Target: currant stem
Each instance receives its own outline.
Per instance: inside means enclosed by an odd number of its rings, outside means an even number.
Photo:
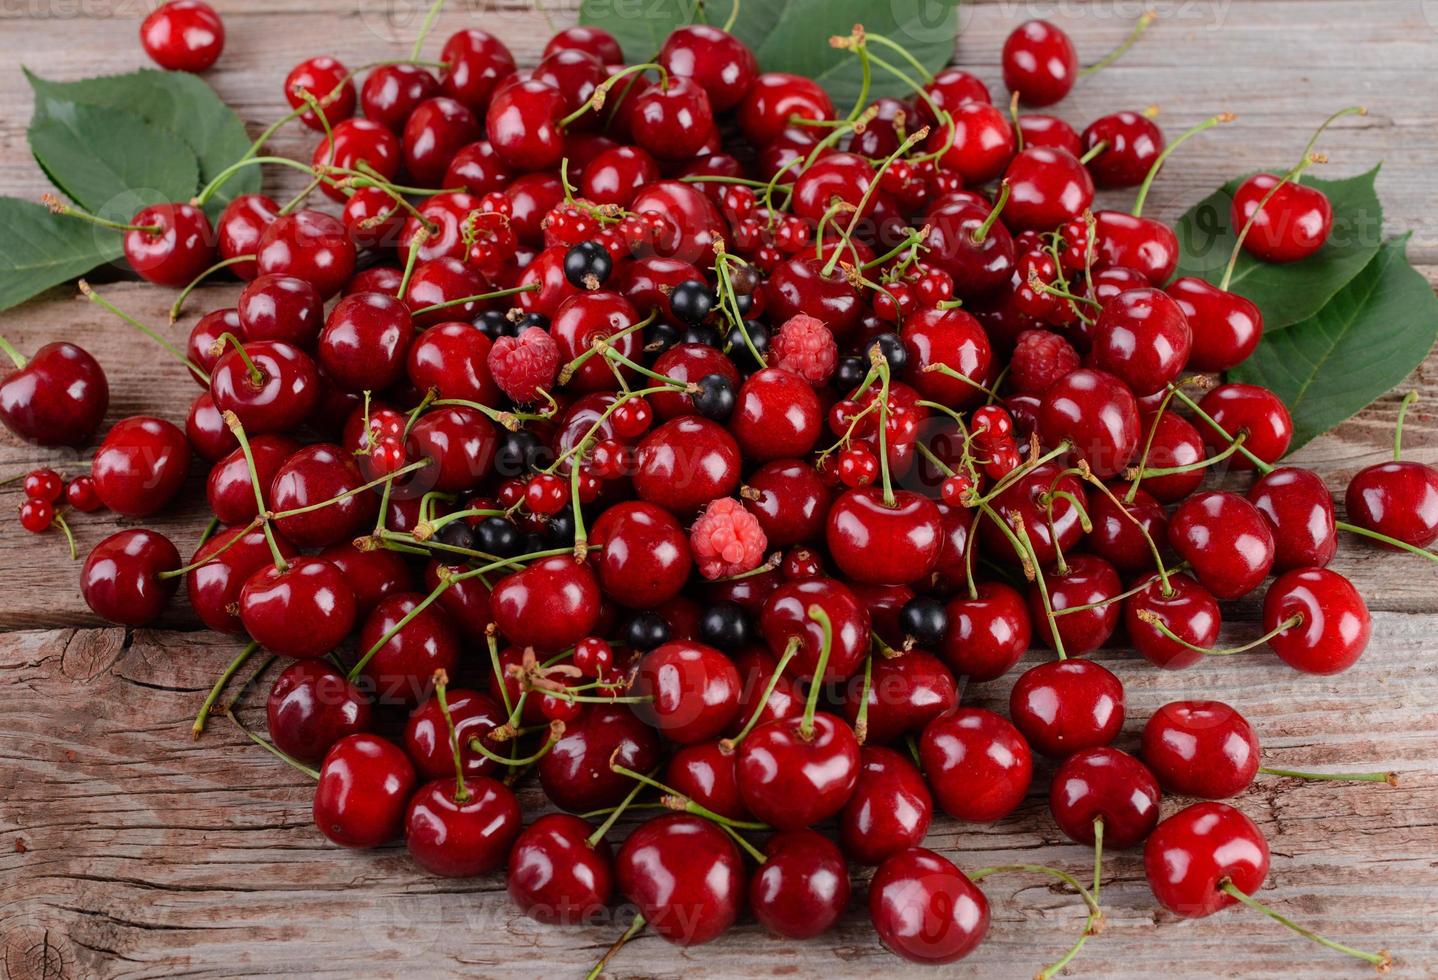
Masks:
[[[192,725],[192,740],[198,740],[205,729],[207,720],[216,702],[228,683],[248,659],[260,648],[260,644],[252,641],[231,661],[215,682],[201,706]]]
[[[806,611],[809,618],[819,624],[822,632],[822,645],[813,676],[804,714],[798,731],[801,737],[807,740],[813,735],[813,721],[817,706],[833,644],[833,629],[832,622],[826,611],[816,604],[811,604]]]
[[[1135,218],[1140,216],[1150,189],[1159,171],[1166,160],[1179,146],[1190,138],[1217,125],[1233,121],[1237,117],[1231,113],[1220,113],[1189,129],[1167,145],[1152,164],[1139,190],[1131,213]]]
[[[1305,619],[1302,613],[1297,613],[1282,622],[1278,626],[1252,641],[1237,647],[1225,648],[1208,648],[1197,646],[1174,633],[1163,621],[1159,614],[1151,610],[1142,610],[1137,613],[1138,618],[1149,625],[1169,639],[1188,650],[1206,655],[1219,655],[1223,656],[1244,653],[1263,645],[1288,630],[1303,624]]]
[[[1385,951],[1374,953],[1366,952],[1326,938],[1309,929],[1300,925],[1239,889],[1230,879],[1224,878],[1218,883],[1218,888],[1239,902],[1262,913],[1304,937],[1323,946],[1362,960],[1371,964],[1381,973],[1389,971],[1392,964],[1391,956]]]
[[[1010,197],[1011,187],[1009,180],[1005,177],[1000,184],[998,197],[982,224],[971,233],[971,239],[976,244],[984,242],[992,228],[999,218]]]
[[[783,653],[766,685],[762,697],[757,701],[749,719],[737,735],[730,739],[721,740],[720,747],[725,754],[732,754],[758,723],[785,669],[796,654],[803,638],[797,635],[790,637]]]
[[[1258,771],[1268,775],[1317,781],[1364,782],[1379,782],[1396,787],[1399,781],[1396,772],[1336,773],[1313,772],[1264,767],[1260,767]]]
[[[929,132],[928,127],[924,127],[906,138],[885,160],[877,169],[855,208],[854,213],[842,236],[844,241],[849,242],[857,229],[866,208],[879,188],[883,176],[894,162],[909,152],[913,146],[927,137]],[[825,278],[832,274],[838,262],[841,252],[837,248],[821,271]]]
[[[121,319],[155,342],[208,384],[210,379],[209,374],[187,357],[187,355],[153,329],[117,307],[94,290],[86,280],[80,279],[77,284],[80,291],[87,299]]]
[[[1421,398],[1417,390],[1406,393],[1399,406],[1397,419],[1395,427],[1393,449],[1393,457],[1395,461],[1401,461],[1402,443],[1402,436],[1406,415],[1410,406],[1416,403]]]
[[[484,740],[479,737],[471,737],[468,743],[470,749],[501,765],[515,769],[521,768],[536,763],[546,755],[563,735],[565,728],[564,722],[556,720],[550,723],[548,737],[543,745],[529,756],[516,758],[500,756],[484,745]]]
[[[1144,12],[1138,19],[1128,36],[1119,45],[1098,61],[1081,69],[1079,73],[1080,78],[1096,73],[1114,63],[1133,47],[1157,17],[1157,13],[1152,10]]]
[[[68,548],[71,561],[77,560],[77,554],[76,545],[73,533],[68,523],[64,518],[62,513],[57,510],[52,519],[52,523],[56,526],[60,528],[67,540]]]
[[[1336,521],[1335,526],[1339,529],[1357,535],[1369,538],[1434,562],[1438,562],[1438,554],[1384,534],[1343,521]]]

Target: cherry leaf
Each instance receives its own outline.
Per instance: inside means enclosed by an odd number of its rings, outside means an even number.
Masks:
[[[85,222],[56,215],[40,204],[13,198],[0,198],[0,309],[7,309],[69,279],[85,274],[100,265],[119,258],[122,252],[120,235]]]

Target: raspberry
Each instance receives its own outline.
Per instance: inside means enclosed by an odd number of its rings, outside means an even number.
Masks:
[[[516,337],[502,336],[494,342],[487,359],[489,370],[499,388],[517,404],[530,404],[541,399],[540,390],[552,387],[558,370],[560,355],[557,344],[546,331],[538,327],[528,327]]]
[[[797,374],[816,385],[826,383],[834,371],[837,361],[837,345],[829,329],[817,318],[804,314],[796,314],[784,323],[771,344],[776,366]]]
[[[691,533],[691,546],[701,573],[706,579],[714,580],[753,570],[762,563],[768,540],[757,519],[737,500],[725,497],[712,500],[693,527]]]
[[[1057,334],[1042,330],[1028,330],[1019,335],[1010,366],[1010,383],[1017,393],[1040,396],[1052,385],[1080,367],[1082,362],[1069,342]]]

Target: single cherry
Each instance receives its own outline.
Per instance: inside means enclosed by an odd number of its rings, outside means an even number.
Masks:
[[[869,904],[871,920],[883,944],[900,957],[923,964],[953,963],[970,953],[986,935],[990,919],[989,905],[983,892],[953,863],[926,848],[912,847],[886,858],[870,881]]]
[[[267,701],[268,732],[275,746],[303,763],[320,762],[340,739],[370,730],[373,711],[369,700],[339,672],[323,660],[301,660],[292,664],[279,675],[272,686]]]
[[[1248,226],[1248,232],[1243,241],[1245,251],[1265,262],[1285,263],[1299,261],[1312,255],[1324,246],[1332,232],[1333,212],[1331,202],[1322,191],[1293,179],[1280,184],[1283,178],[1269,173],[1260,173],[1245,180],[1234,194],[1230,218],[1234,230]]]
[[[302,659],[318,658],[335,649],[349,634],[356,617],[353,592],[336,567],[320,559],[300,558],[283,568],[272,566],[256,572],[240,590],[239,614],[245,629],[254,640],[277,654]]]
[[[330,749],[321,766],[313,806],[313,818],[316,826],[332,842],[350,848],[375,848],[400,837],[403,831],[406,806],[416,785],[415,770],[401,748],[386,739],[366,733],[357,733],[341,739]]]
[[[1060,830],[1076,843],[1093,845],[1096,839],[1096,823],[1102,823],[1102,841],[1105,849],[1126,849],[1144,841],[1158,823],[1161,792],[1157,780],[1144,764],[1129,754],[1110,747],[1094,747],[1071,755],[1056,769],[1049,795],[1050,809]]]
[[[839,838],[845,853],[853,860],[861,864],[878,865],[892,855],[921,843],[930,827],[933,810],[932,798],[920,772],[908,756],[890,749],[867,745],[861,748],[859,774],[853,793],[839,816]]]
[[[135,416],[115,423],[93,457],[91,470],[97,494],[106,508],[126,517],[143,517],[160,512],[170,503],[183,485],[190,464],[190,449],[184,433],[172,423],[162,419],[146,416]]]
[[[1019,677],[1010,695],[1010,718],[1032,747],[1043,754],[1055,758],[1063,758],[1079,751],[1109,745],[1122,729],[1124,717],[1124,694],[1122,685],[1116,676],[1103,666],[1092,661],[1069,659],[1043,663],[1031,668]]]
[[[1078,77],[1078,59],[1073,43],[1065,32],[1048,21],[1034,19],[1020,24],[1006,39],[1002,52],[1002,67],[1005,86],[1026,105],[1045,106],[1058,102],[1069,93]]]
[[[1268,644],[1287,664],[1305,673],[1332,674],[1346,670],[1356,662],[1366,647],[1371,635],[1371,617],[1362,596],[1347,578],[1329,569],[1308,568],[1289,571],[1278,577],[1269,588],[1264,600],[1263,625],[1265,632],[1282,630],[1269,638]]]
[[[147,54],[162,68],[173,71],[202,72],[213,66],[220,56],[225,43],[225,30],[221,18],[213,8],[202,0],[170,0],[154,10],[143,21],[140,28],[140,38]]]
[[[532,918],[547,924],[585,924],[605,913],[614,887],[613,856],[608,844],[602,839],[590,844],[593,829],[587,822],[569,814],[555,813],[542,816],[519,834],[509,855],[507,877],[508,892],[517,907]]]
[[[43,346],[30,358],[17,357],[6,344],[5,348],[16,368],[0,382],[0,421],[21,439],[43,446],[81,446],[88,443],[103,419],[109,403],[109,389],[105,373],[93,356],[77,345],[65,342],[55,342]]]
[[[181,560],[173,543],[161,533],[143,529],[130,529],[116,532],[103,540],[92,549],[81,570],[80,587],[87,604],[94,613],[109,622],[131,627],[146,627],[160,616],[180,585],[180,576],[163,574],[181,568]]]
[[[847,863],[836,845],[820,833],[806,828],[775,833],[764,846],[766,858],[749,880],[749,906],[760,923],[772,932],[789,939],[808,939],[831,929],[847,907],[850,891]]]
[[[1191,805],[1160,822],[1147,839],[1144,856],[1144,870],[1155,896],[1162,905],[1179,916],[1194,918],[1210,915],[1237,902],[1220,887],[1226,881],[1247,895],[1256,893],[1266,879],[1269,863],[1269,848],[1259,828],[1237,809],[1222,803],[1206,802]]]
[[[654,818],[634,830],[621,847],[616,860],[616,876],[620,892],[644,915],[646,926],[671,943],[686,946],[711,941],[736,921],[745,896],[745,870],[737,847],[717,824],[686,814],[671,814]]]
[[[1014,811],[1027,795],[1032,773],[1032,757],[1030,749],[1019,730],[1011,723],[993,712],[977,708],[959,708],[954,712],[931,721],[923,731],[919,744],[919,755],[923,769],[940,807],[952,817],[969,822],[993,822]]]
[[[1170,518],[1169,537],[1173,548],[1190,566],[1199,582],[1217,598],[1227,600],[1239,598],[1254,590],[1268,574],[1275,557],[1274,537],[1266,519],[1248,500],[1232,492],[1198,493],[1179,506]]]
[[[1259,768],[1260,754],[1258,737],[1249,723],[1236,709],[1220,701],[1191,700],[1171,702],[1157,709],[1146,724],[1142,736],[1142,757],[1167,792],[1209,799],[1223,799],[1235,796],[1251,784]]]

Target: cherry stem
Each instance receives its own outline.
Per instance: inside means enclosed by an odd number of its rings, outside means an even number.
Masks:
[[[1374,953],[1362,951],[1322,936],[1311,930],[1300,925],[1239,889],[1229,878],[1224,878],[1218,884],[1218,889],[1241,903],[1262,913],[1304,937],[1323,946],[1362,960],[1371,964],[1382,974],[1391,968],[1392,962],[1391,956],[1385,951]]]
[[[1011,187],[1009,180],[1005,177],[1000,184],[998,197],[983,223],[971,233],[971,239],[976,244],[984,242],[992,228],[999,218],[1010,197]]]
[[[219,336],[211,348],[211,353],[217,357],[221,355],[227,345],[231,347],[246,366],[251,384],[257,388],[264,383],[264,375],[256,365],[237,337],[233,333],[225,332]]]
[[[759,864],[764,864],[768,856],[759,850],[739,833],[737,829],[721,822],[720,828],[735,842],[739,845]],[[761,825],[762,829],[767,829]]]
[[[1220,113],[1203,121],[1185,132],[1168,144],[1152,164],[1140,188],[1131,213],[1135,218],[1140,216],[1150,189],[1160,169],[1170,155],[1188,139],[1217,125],[1233,121],[1237,117],[1231,113]]]
[[[390,483],[400,477],[431,465],[433,460],[426,457],[391,473],[344,491],[323,501],[266,515],[271,519],[279,519],[292,517],[321,510],[362,493]]]
[[[154,341],[208,384],[210,380],[209,374],[191,360],[180,350],[156,331],[120,309],[96,292],[85,279],[80,279],[77,284],[80,291],[87,299],[116,316]]]
[[[854,730],[856,741],[861,747],[867,739],[867,720],[869,704],[869,699],[872,683],[872,671],[873,657],[872,652],[865,658],[863,678],[860,694],[859,706],[854,723]]]
[[[846,37],[841,36],[831,37],[829,41],[831,47],[853,51],[859,57],[861,69],[861,84],[853,107],[845,119],[852,121],[857,119],[867,106],[872,80],[872,66],[866,43],[866,38],[861,25],[856,25],[852,34]]]
[[[1224,449],[1213,455],[1193,463],[1176,466],[1141,470],[1133,474],[1133,479],[1140,481],[1146,478],[1169,476],[1194,472],[1211,467],[1225,460],[1241,450],[1247,437],[1247,432],[1240,432]],[[1130,473],[1126,471],[1125,478],[1129,477]]]
[[[784,652],[777,664],[766,685],[761,698],[757,701],[749,719],[737,735],[729,739],[725,739],[720,742],[721,751],[731,755],[758,723],[785,669],[796,654],[802,640],[801,636],[796,635],[789,638]]]
[[[1076,294],[1055,285],[1043,282],[1035,273],[1031,274],[1027,284],[1031,289],[1070,301],[1072,303],[1083,303],[1096,309],[1102,310],[1103,304],[1093,297]]]
[[[213,685],[201,706],[192,725],[192,740],[198,740],[205,729],[208,718],[219,697],[228,683],[249,658],[260,648],[260,644],[252,641],[231,661]]]
[[[1434,562],[1438,562],[1438,554],[1373,530],[1342,521],[1336,521],[1335,526],[1339,529],[1357,535],[1369,538]]]
[[[582,118],[591,111],[597,112],[604,107],[609,90],[613,88],[622,80],[651,69],[656,70],[660,75],[660,83],[663,89],[667,90],[669,86],[669,74],[663,66],[652,62],[629,66],[617,72],[595,88],[590,97],[573,112],[559,120],[558,127],[564,129]]]
[[[1124,498],[1126,502],[1132,503],[1136,497],[1143,471],[1150,457],[1160,418],[1167,410],[1174,396],[1174,388],[1171,387],[1164,395],[1153,415],[1148,428],[1142,452],[1136,466],[1132,468],[1133,476]],[[1176,383],[1178,385],[1193,383],[1201,379],[1196,376]]]
[[[77,552],[76,545],[73,533],[69,525],[65,520],[62,513],[57,510],[52,518],[52,522],[55,526],[59,527],[67,539],[69,554],[72,561],[77,560]]]
[[[1236,438],[1228,433],[1216,420],[1199,406],[1197,402],[1181,390],[1176,385],[1170,384],[1170,389],[1176,398],[1183,402],[1193,413],[1229,442],[1238,442]],[[1262,474],[1266,475],[1272,472],[1274,468],[1271,464],[1257,456],[1244,446],[1240,446],[1239,450]]]
[[[1393,457],[1395,461],[1401,461],[1402,445],[1402,433],[1408,409],[1419,400],[1420,394],[1416,390],[1406,393],[1399,406],[1397,419],[1395,427],[1393,449]]]
[[[1273,629],[1248,643],[1236,647],[1224,648],[1205,648],[1192,643],[1174,633],[1163,621],[1159,614],[1151,610],[1142,610],[1137,613],[1138,618],[1172,641],[1188,650],[1206,655],[1219,655],[1224,656],[1245,653],[1265,644],[1283,633],[1304,623],[1305,618],[1302,613],[1297,613],[1280,623]]]
[[[232,713],[236,705],[251,685],[273,665],[278,658],[274,655],[270,655],[258,667],[247,676],[235,690],[234,694],[227,702],[222,712],[226,714]]]
[[[1324,132],[1335,122],[1339,119],[1350,115],[1367,116],[1367,109],[1362,106],[1351,106],[1338,111],[1329,116],[1315,131],[1306,146],[1301,157],[1302,162],[1311,159],[1317,142]],[[1296,184],[1300,178],[1299,173],[1295,173],[1293,179]],[[1304,164],[1300,163],[1299,169],[1300,173]]]
[[[1108,140],[1103,140],[1090,147],[1079,159],[1080,163],[1086,165],[1099,155],[1104,152],[1109,148],[1110,144]]]
[[[435,400],[437,392],[431,388],[423,396],[420,401],[409,413],[400,443],[401,446],[407,446],[411,433],[421,414]],[[388,509],[393,483],[387,482],[382,489],[375,529],[376,536],[383,535],[388,514]],[[372,437],[368,422],[368,408],[370,393],[365,391],[366,415],[365,439],[368,446]]]
[[[1144,12],[1138,19],[1128,35],[1124,40],[1101,59],[1081,69],[1079,73],[1080,78],[1097,73],[1115,62],[1131,49],[1157,17],[1157,13],[1152,10]]]
[[[634,785],[619,804],[611,809],[605,819],[586,840],[586,845],[592,849],[598,845],[624,812],[629,808],[637,796],[645,787],[645,783],[636,781]]]
[[[470,749],[499,764],[515,769],[534,764],[544,757],[564,734],[565,726],[563,722],[557,720],[550,723],[548,738],[540,748],[527,757],[506,757],[496,754],[485,745],[483,738],[476,736],[470,738],[468,745]]]
[[[865,32],[865,37],[867,41],[878,43],[899,55],[910,64],[921,78],[930,83],[935,79],[932,72],[901,44],[881,34]]]
[[[557,376],[557,383],[561,386],[567,385],[575,373],[606,346],[642,329],[654,321],[657,315],[657,309],[642,320],[627,326],[606,337],[596,338],[587,349],[578,354],[569,362],[562,366]],[[666,385],[682,384],[665,378]]]
[[[119,222],[103,218],[62,202],[52,194],[46,193],[41,196],[42,203],[53,213],[60,216],[80,219],[101,227],[123,232],[139,232],[151,235],[158,235],[164,231],[163,225],[137,225]]]
[[[255,497],[258,514],[266,514],[266,508],[260,481],[249,440],[238,417],[230,410],[223,413],[223,420],[239,442],[247,467]],[[268,521],[261,521],[261,525],[274,562],[274,567],[282,571],[290,567],[280,551],[272,530]]]
[[[413,273],[420,253],[424,244],[430,238],[430,233],[425,227],[419,227],[415,232],[409,244],[409,251],[401,279],[395,294],[396,299],[403,300],[408,291]]]
[[[740,12],[741,4],[741,0],[733,0],[733,5],[729,15],[721,29],[727,32],[731,33],[737,21]]]
[[[433,679],[436,698],[447,727],[449,744],[452,752],[456,778],[456,789],[453,799],[455,803],[462,804],[470,799],[470,793],[464,781],[463,765],[457,731],[447,700],[447,688],[449,679],[446,671],[442,668],[434,672]]]
[[[1129,509],[1127,504],[1132,502],[1131,498],[1127,501],[1121,501],[1104,482],[1094,475],[1088,467],[1084,464],[1082,475],[1085,480],[1104,494],[1135,527],[1143,537],[1152,555],[1161,584],[1162,594],[1166,597],[1173,595],[1173,591],[1168,579],[1168,573],[1159,548],[1146,527]]]
[[[884,175],[892,164],[907,153],[914,145],[927,137],[929,131],[928,127],[923,127],[906,138],[881,164],[871,178],[868,186],[855,207],[853,216],[842,235],[843,241],[849,242],[857,229],[866,208],[877,191]],[[832,274],[838,263],[841,251],[837,248],[821,271],[825,278]]]
[[[217,262],[202,272],[183,288],[169,310],[169,319],[172,324],[178,320],[185,302],[192,292],[202,284],[209,277],[221,270],[241,263],[254,261],[254,255],[237,255]]]
[[[1072,875],[1059,869],[1045,865],[1033,864],[1010,864],[983,867],[966,875],[970,880],[977,883],[990,876],[1001,873],[1033,873],[1051,876],[1074,888],[1083,901],[1091,916],[1101,920],[1103,915],[1102,910],[1089,890]]]
[[[4,337],[0,335],[0,349],[11,362],[17,370],[23,370],[28,363],[28,359],[23,355]]]
[[[731,334],[736,328],[756,365],[762,366],[766,364],[766,360],[756,347],[750,335],[739,307],[737,294],[734,289],[728,267],[729,262],[735,262],[747,267],[742,259],[731,256],[723,250],[722,241],[716,244],[716,261],[713,267],[716,277],[716,286],[721,308],[730,318]]]
[[[1304,170],[1312,163],[1320,162],[1321,157],[1305,155],[1304,159],[1295,167],[1282,176],[1275,185],[1266,192],[1243,225],[1236,237],[1235,243],[1223,275],[1218,285],[1219,290],[1227,291],[1236,269],[1238,259],[1242,252],[1243,244],[1265,206],[1284,185],[1291,182],[1296,183]]]
[[[1398,775],[1394,772],[1334,773],[1311,772],[1267,767],[1260,767],[1259,772],[1274,776],[1319,781],[1376,782],[1380,782],[1395,787],[1399,784]]]
[[[426,12],[414,42],[411,48],[410,57],[412,61],[418,61],[423,44],[434,25],[440,12],[445,4],[446,0],[434,0]]]
[[[204,208],[216,192],[237,173],[251,166],[273,165],[286,166],[303,172],[309,175],[314,175],[314,168],[299,161],[279,156],[246,156],[227,167],[214,177],[189,203],[195,207]],[[306,110],[299,110],[300,115]]]
[[[233,711],[227,708],[224,713],[248,738],[298,771],[315,780],[320,778],[319,771],[302,763],[257,734],[251,731],[239,722]]]
[[[1025,142],[1021,128],[1019,108],[1020,98],[1020,92],[1014,90],[1008,104],[1008,109],[1015,142],[1016,153],[1022,153],[1025,148]]]
[[[816,604],[811,604],[806,611],[809,618],[820,625],[822,633],[822,645],[813,676],[804,714],[798,730],[801,738],[807,740],[813,736],[813,721],[817,706],[833,644],[833,629],[832,622],[826,611]]]
[[[465,304],[514,295],[538,290],[543,284],[536,282],[527,285],[514,287],[477,295],[468,296],[430,305],[413,311],[413,316],[418,318],[427,314]]]
[[[1095,840],[1094,849],[1094,857],[1093,880],[1091,892],[1096,904],[1099,900],[1102,869],[1102,861],[1104,830],[1104,821],[1102,816],[1096,816],[1093,821],[1093,827]]]
[[[504,683],[504,674],[499,657],[499,648],[495,633],[490,630],[486,630],[486,640],[492,671],[501,696],[501,700],[507,716],[512,715],[514,710],[508,684]]]
[[[160,572],[156,577],[162,581],[182,576],[211,563],[226,551],[233,547],[238,543],[251,531],[259,527],[264,519],[257,517],[243,531],[202,559],[185,566]],[[200,545],[202,548],[205,541],[201,541]]]
[[[620,937],[605,953],[589,972],[584,980],[597,980],[610,959],[630,940],[644,928],[646,921],[642,913],[637,913],[629,928]]]
[[[614,773],[636,780],[640,784],[658,790],[665,798],[665,807],[672,810],[681,810],[707,819],[723,827],[732,827],[755,830],[769,830],[768,825],[756,822],[735,820],[722,816],[654,778],[626,767],[620,763],[615,758],[622,749],[616,749],[608,764]]]

